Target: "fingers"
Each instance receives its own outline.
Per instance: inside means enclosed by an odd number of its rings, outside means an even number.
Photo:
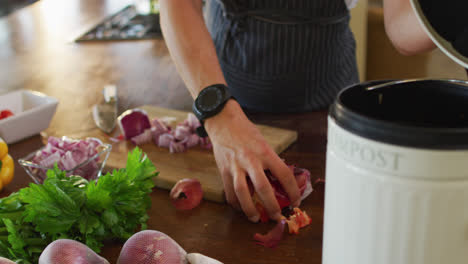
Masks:
[[[254,204],[251,196],[249,190],[246,179],[246,175],[244,171],[240,169],[236,169],[233,176],[233,180],[234,189],[241,207],[244,212],[250,221],[255,222],[259,222],[260,216]]]
[[[281,211],[279,205],[277,201],[272,187],[266,176],[262,167],[252,164],[247,171],[252,182],[258,195],[264,206],[264,207],[271,219],[279,221],[281,217]]]
[[[272,173],[280,182],[283,188],[287,193],[293,207],[298,207],[301,201],[300,192],[296,179],[293,173],[283,161],[275,154],[270,158],[266,160],[266,167],[269,168]]]
[[[224,189],[227,202],[237,210],[241,210],[241,207],[237,198],[236,194],[234,190],[233,181],[233,177],[231,173],[227,170],[224,170],[221,174],[223,182]]]

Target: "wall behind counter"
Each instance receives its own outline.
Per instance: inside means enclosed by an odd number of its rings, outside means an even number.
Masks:
[[[385,32],[384,26],[382,5],[381,0],[370,0],[367,12],[367,36],[366,59],[365,75],[364,80],[387,79],[424,78],[453,78],[466,80],[467,76],[465,70],[440,51],[439,49],[423,54],[412,56],[404,56],[398,53],[392,45]]]

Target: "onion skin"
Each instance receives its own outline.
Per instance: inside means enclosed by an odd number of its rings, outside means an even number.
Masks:
[[[2,257],[0,257],[0,264],[16,264],[16,263],[6,258]]]
[[[110,264],[107,260],[101,257],[88,247],[80,242],[68,239],[59,239],[49,244],[44,250],[41,255],[39,259],[39,264]]]
[[[127,240],[123,246],[116,264],[186,264],[186,252],[179,244],[166,234],[155,230],[144,230],[133,235]]]
[[[265,247],[272,248],[276,247],[282,239],[286,223],[286,219],[281,219],[274,228],[264,235],[257,233],[254,235],[254,239],[256,243]]]
[[[171,200],[173,204],[177,210],[190,210],[194,208],[199,205],[203,197],[203,191],[200,182],[196,179],[183,179],[178,181],[175,185],[171,190],[170,195]]]

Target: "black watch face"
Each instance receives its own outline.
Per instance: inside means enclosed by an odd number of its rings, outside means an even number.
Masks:
[[[202,91],[202,95],[198,98],[198,105],[200,109],[200,110],[208,112],[213,111],[221,104],[222,98],[222,94],[220,90],[215,87],[208,87]]]

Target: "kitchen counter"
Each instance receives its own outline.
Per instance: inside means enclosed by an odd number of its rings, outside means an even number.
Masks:
[[[42,0],[0,20],[0,93],[18,89],[36,90],[57,98],[60,102],[49,128],[41,134],[8,146],[15,161],[42,146],[43,138],[52,135],[67,135],[79,137],[96,128],[91,117],[91,107],[100,100],[102,87],[107,84],[116,84],[119,89],[119,111],[145,104],[190,111],[192,100],[181,79],[178,75],[162,39],[135,41],[74,43],[73,39],[110,15],[132,2],[123,0]],[[275,223],[261,224],[250,223],[243,214],[226,205],[205,201],[198,207],[188,212],[177,212],[170,202],[168,191],[155,188],[151,195],[152,207],[149,213],[148,229],[160,230],[175,239],[187,252],[198,252],[217,259],[225,263],[321,263],[323,212],[323,190],[318,190],[305,200],[301,207],[312,217],[312,225],[301,230],[300,235],[286,235],[277,249],[266,249],[252,242],[255,232],[266,233]],[[275,115],[265,114],[248,114],[254,122],[298,131],[298,141],[280,155],[286,162],[309,169],[314,176],[325,177],[326,132],[327,128],[326,111],[308,113]],[[1,192],[2,197],[28,185],[32,181],[16,161],[14,181]],[[115,264],[123,242],[119,241],[107,241],[101,255]]]

